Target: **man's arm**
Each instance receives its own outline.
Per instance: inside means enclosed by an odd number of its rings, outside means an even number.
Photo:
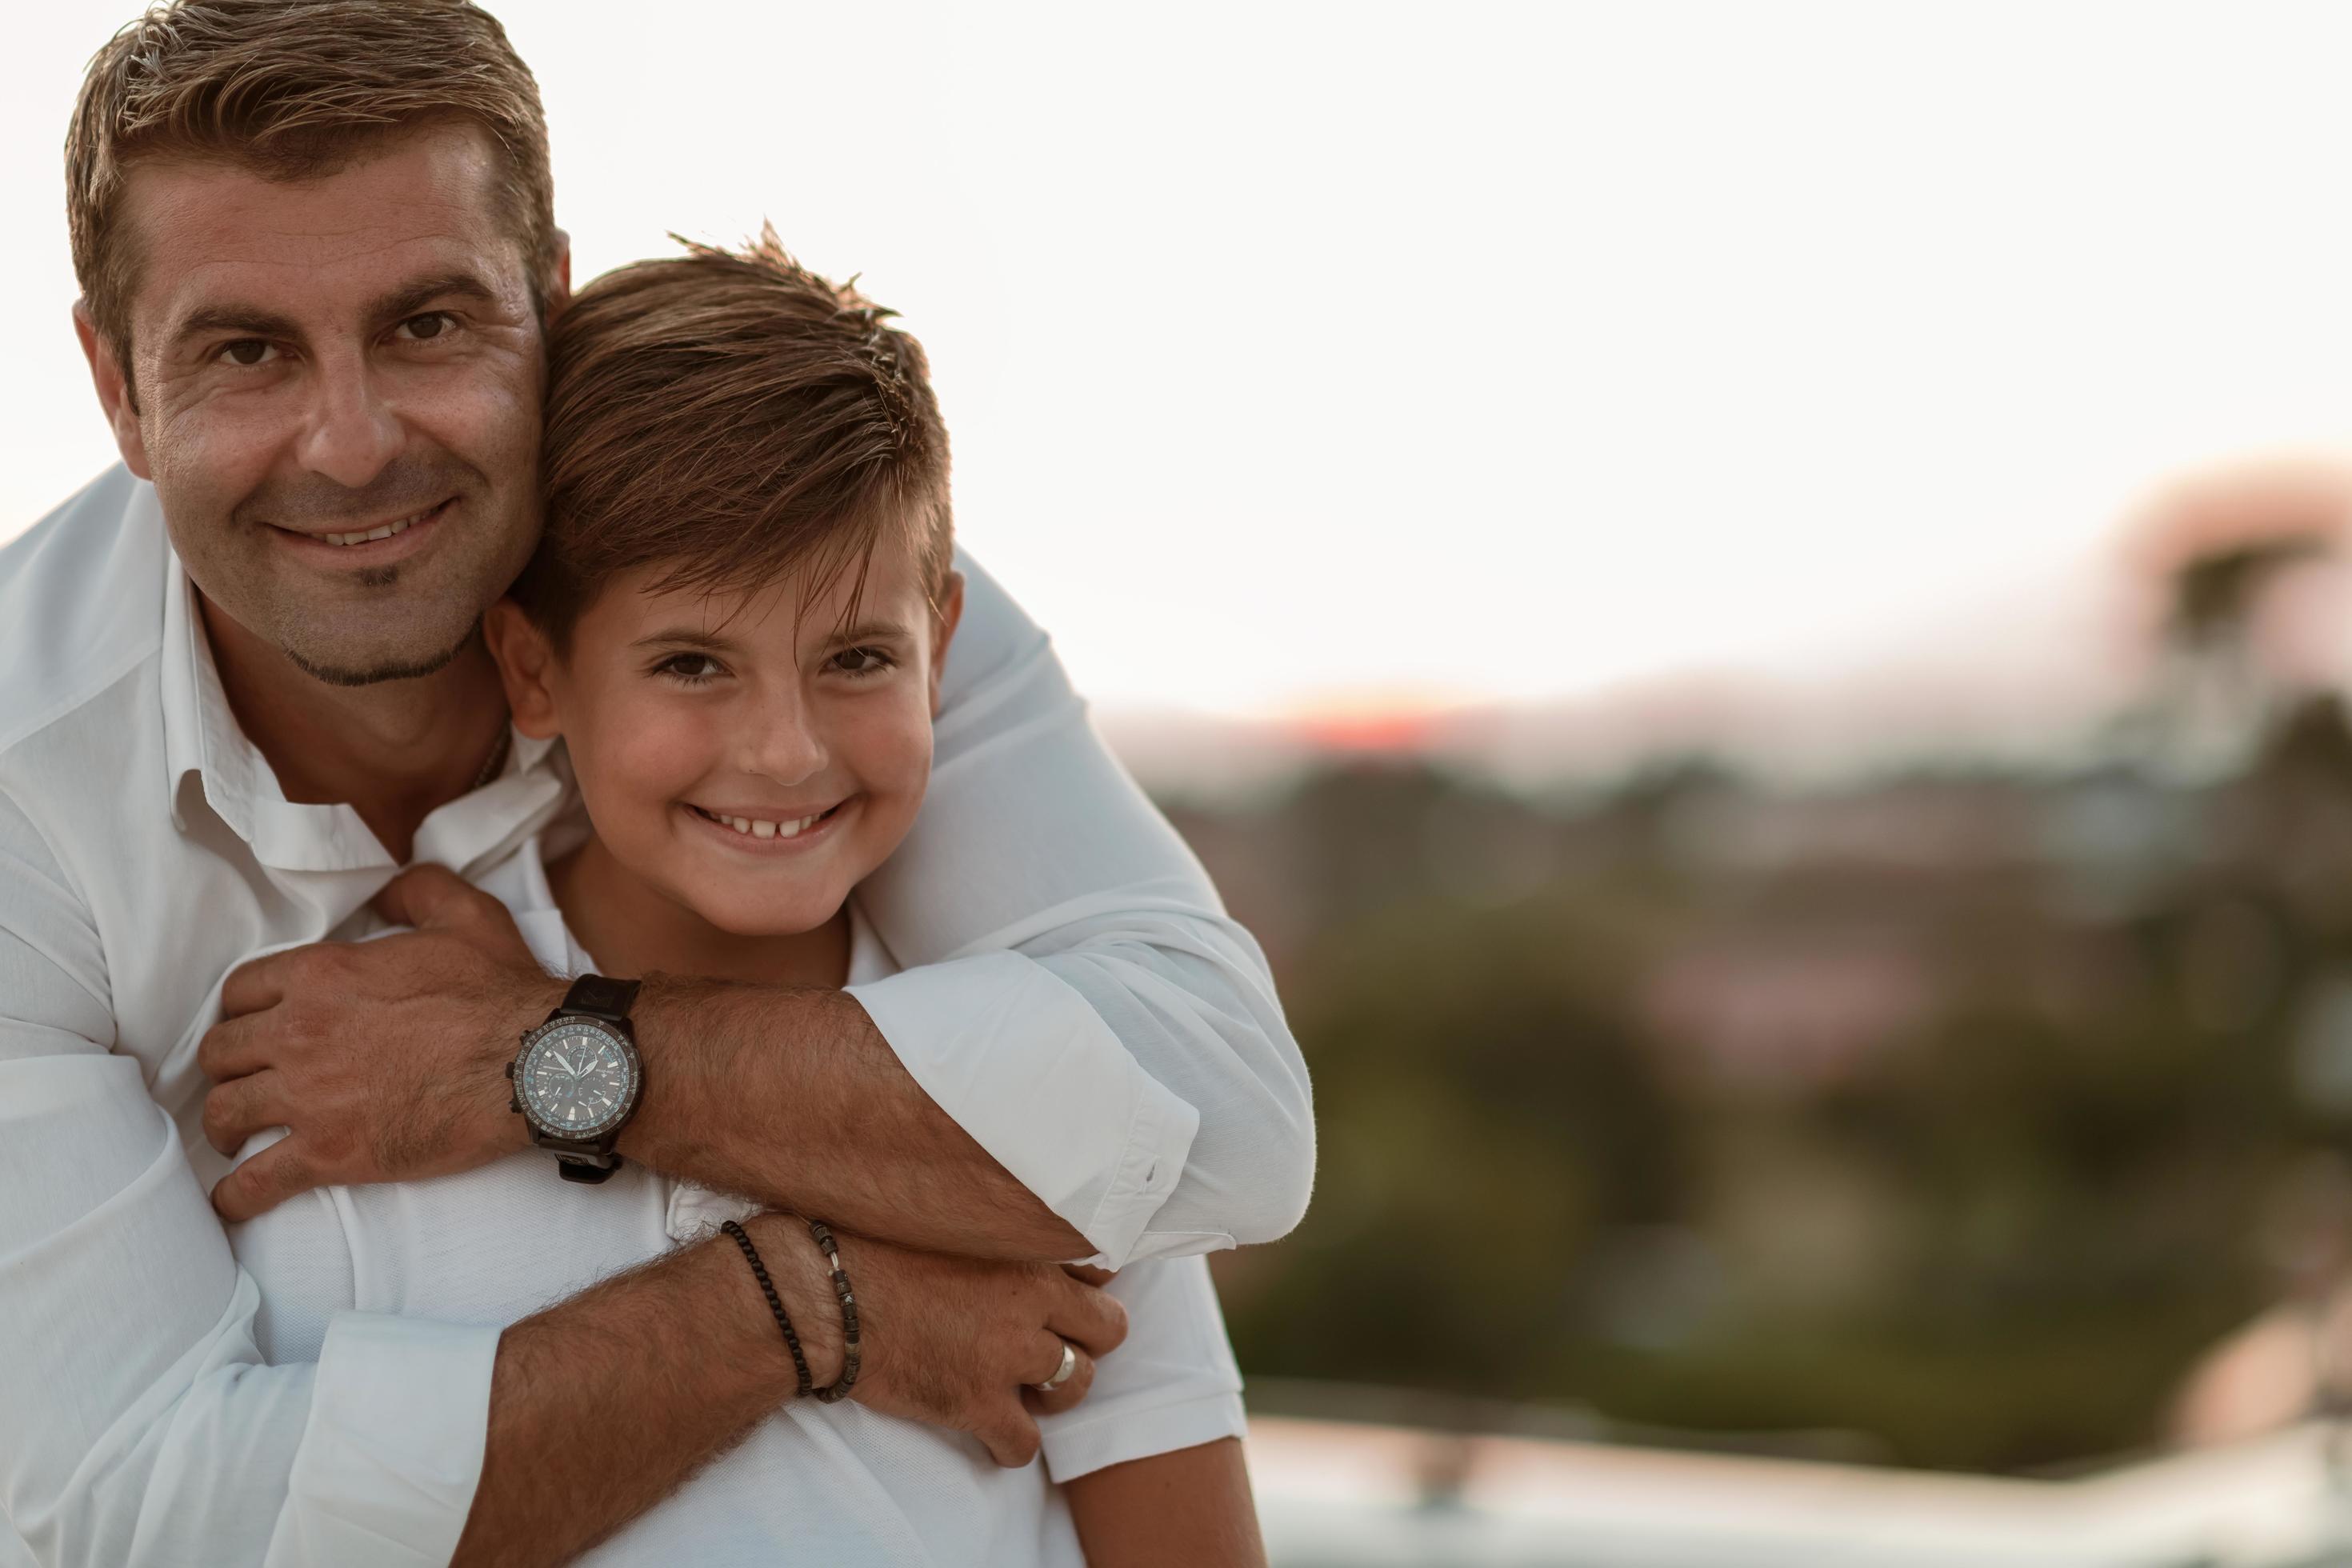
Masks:
[[[571,1500],[577,1528],[602,1533],[630,1519],[762,1410],[773,1408],[782,1341],[740,1253],[706,1245],[572,1299],[509,1331],[348,1312],[333,1318],[317,1363],[266,1365],[255,1341],[257,1290],[236,1261],[178,1142],[131,1058],[113,1053],[103,952],[68,878],[22,813],[0,800],[0,1509],[47,1568],[135,1568],[152,1563],[405,1564],[445,1561],[460,1539],[485,1561],[557,1561],[571,1538],[532,1511],[580,1452],[584,1430],[627,1408],[626,1437],[598,1468],[598,1498]],[[975,1433],[1004,1461],[1025,1462],[1039,1440],[1020,1387],[1051,1374],[1061,1335],[1100,1352],[1124,1334],[1119,1304],[1052,1268],[934,1257],[846,1237],[842,1255],[860,1297],[867,1362],[855,1397],[888,1414]],[[796,1324],[823,1354],[839,1310],[804,1233],[782,1219],[751,1221]],[[718,1343],[744,1381],[719,1387],[724,1366],[672,1366],[678,1335],[642,1332],[649,1321],[672,1324],[688,1300],[698,1354]],[[566,1359],[563,1346],[612,1345],[610,1356]]]
[[[0,1506],[43,1563],[113,1567],[187,1559],[186,1542],[205,1542],[210,1562],[261,1563],[307,1440],[320,1457],[364,1452],[367,1435],[341,1427],[331,1409],[312,1426],[314,1388],[349,1388],[361,1363],[339,1353],[329,1365],[263,1366],[252,1336],[257,1292],[236,1266],[168,1118],[151,1097],[136,1059],[110,1051],[114,1034],[105,953],[72,880],[21,808],[0,793]],[[478,1373],[484,1387],[496,1338],[421,1324],[414,1335],[385,1340],[369,1364],[396,1384],[456,1387]],[[418,1499],[446,1498],[442,1474],[427,1465],[413,1483]],[[331,1513],[342,1500],[332,1486],[305,1500]]]
[[[796,1374],[765,1301],[733,1242],[719,1237],[602,1283],[508,1330],[499,1349],[481,1479],[452,1568],[530,1568],[564,1562],[652,1507],[794,1394]],[[1065,1339],[1092,1361],[1116,1348],[1125,1335],[1125,1317],[1116,1300],[1051,1268],[979,1264],[841,1237],[842,1265],[858,1291],[864,1364],[853,1398],[887,1414],[974,1433],[1002,1465],[1028,1463],[1040,1441],[1022,1385],[1050,1376]],[[820,1387],[840,1375],[841,1323],[827,1274],[802,1221],[789,1215],[760,1215],[745,1223],[793,1318]],[[1085,1393],[1079,1381],[1050,1396],[1025,1392],[1041,1412],[1065,1408]]]
[[[205,1134],[217,1150],[231,1154],[255,1131],[284,1124],[290,1134],[229,1172],[212,1196],[223,1217],[240,1221],[317,1185],[424,1179],[471,1168],[528,1146],[520,1118],[510,1113],[503,1071],[521,1031],[542,1021],[566,988],[539,967],[504,906],[436,866],[408,873],[387,888],[379,907],[415,931],[356,944],[323,943],[269,955],[234,971],[223,987],[224,1020],[206,1033],[198,1060],[217,1083],[205,1101]],[[761,987],[648,976],[631,1016],[646,1063],[645,1100],[620,1143],[623,1152],[664,1172],[901,1245],[989,1258],[1038,1261],[1084,1257],[1088,1243],[1002,1167],[916,1084],[856,1000],[838,989]],[[341,1049],[362,1022],[372,1038],[401,1041],[399,1051]]]

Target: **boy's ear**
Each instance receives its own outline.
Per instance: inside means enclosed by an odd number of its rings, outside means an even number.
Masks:
[[[941,708],[941,682],[949,651],[963,609],[965,582],[961,574],[951,570],[938,601],[929,673],[929,698],[931,715],[936,720]]]
[[[88,363],[98,395],[125,466],[137,479],[152,480],[129,372],[119,358],[115,345],[99,331],[85,302],[79,301],[71,308],[75,329]]]
[[[547,637],[510,598],[501,598],[484,614],[484,637],[499,668],[514,724],[526,735],[535,739],[551,739],[561,734],[560,716],[550,682],[555,657]]]

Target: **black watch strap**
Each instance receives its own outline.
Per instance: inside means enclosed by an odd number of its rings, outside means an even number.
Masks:
[[[582,975],[573,982],[557,1013],[587,1016],[618,1024],[625,1023],[640,988],[640,981],[614,979],[592,973]]]

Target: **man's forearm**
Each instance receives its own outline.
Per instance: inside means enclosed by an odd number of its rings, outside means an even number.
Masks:
[[[736,1246],[722,1236],[610,1279],[510,1327],[501,1338],[494,1373],[484,1469],[453,1564],[467,1568],[530,1568],[565,1562],[642,1514],[793,1395],[797,1376],[766,1303]],[[745,1223],[795,1324],[820,1385],[837,1378],[841,1355],[838,1312],[829,1282],[799,1220],[763,1215]]]
[[[1081,1258],[1095,1250],[1087,1238],[1012,1176],[920,1089],[854,997],[832,989],[754,987],[656,976],[648,981],[632,1016],[647,1062],[645,1100],[620,1143],[621,1152],[666,1173],[828,1220],[880,1240],[971,1257],[1038,1261]]]

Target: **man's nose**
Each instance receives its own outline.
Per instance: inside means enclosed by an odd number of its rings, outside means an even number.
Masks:
[[[325,360],[316,369],[309,426],[303,437],[300,456],[305,467],[348,489],[358,489],[372,482],[402,448],[404,437],[398,415],[383,397],[362,356]]]

